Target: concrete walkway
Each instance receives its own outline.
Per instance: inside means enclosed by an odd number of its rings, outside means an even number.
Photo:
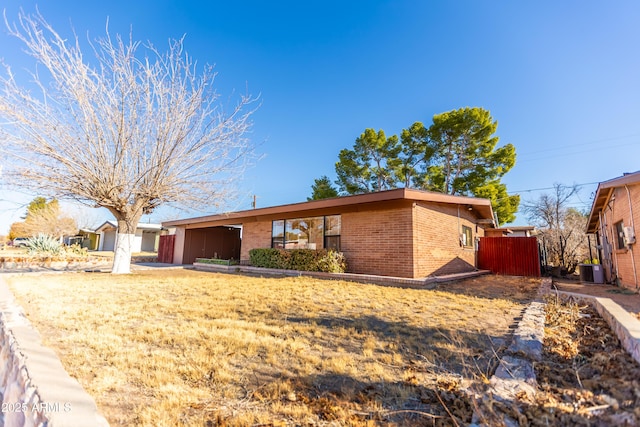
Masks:
[[[42,343],[40,334],[29,321],[7,285],[0,276],[0,400],[3,404],[3,409],[0,415],[0,426],[15,427],[108,427],[108,422],[99,412],[93,397],[87,394],[77,380],[69,376],[56,354]]]

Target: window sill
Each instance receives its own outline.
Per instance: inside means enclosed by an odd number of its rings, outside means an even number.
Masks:
[[[615,252],[617,254],[625,254],[630,251],[629,250],[625,248],[626,249],[616,249]]]

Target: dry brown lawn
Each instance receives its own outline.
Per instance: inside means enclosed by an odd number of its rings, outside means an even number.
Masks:
[[[155,270],[120,276],[90,273],[11,277],[8,283],[49,346],[56,351],[70,374],[95,398],[100,409],[112,426],[317,425],[460,425],[470,422],[471,403],[459,389],[470,381],[485,381],[495,367],[497,356],[509,339],[516,320],[537,289],[538,280],[491,277],[442,287],[436,291],[390,287],[306,278],[264,278],[180,270]],[[481,294],[483,279],[502,286],[504,292]],[[468,290],[476,286],[479,297]]]

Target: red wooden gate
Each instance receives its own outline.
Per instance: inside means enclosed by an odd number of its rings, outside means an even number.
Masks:
[[[478,269],[489,270],[495,274],[536,277],[540,277],[540,265],[538,245],[536,237],[482,237],[479,242],[478,255]]]
[[[175,235],[162,235],[159,240],[158,255],[158,262],[163,263],[173,263],[174,248],[175,240]]]

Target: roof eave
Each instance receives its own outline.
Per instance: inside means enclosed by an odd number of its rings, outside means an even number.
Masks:
[[[361,204],[378,203],[397,200],[409,200],[470,206],[478,212],[482,219],[489,219],[493,223],[493,213],[490,200],[463,196],[455,196],[439,193],[402,188],[391,190],[312,201],[234,212],[168,221],[162,223],[163,227],[171,227],[223,220],[232,221],[251,217],[271,215],[286,212],[303,212]]]
[[[587,223],[586,232],[587,234],[591,234],[596,233],[598,229],[599,220],[599,213],[604,209],[608,202],[615,187],[616,186],[611,186],[603,187],[602,184],[598,186],[590,212]]]

